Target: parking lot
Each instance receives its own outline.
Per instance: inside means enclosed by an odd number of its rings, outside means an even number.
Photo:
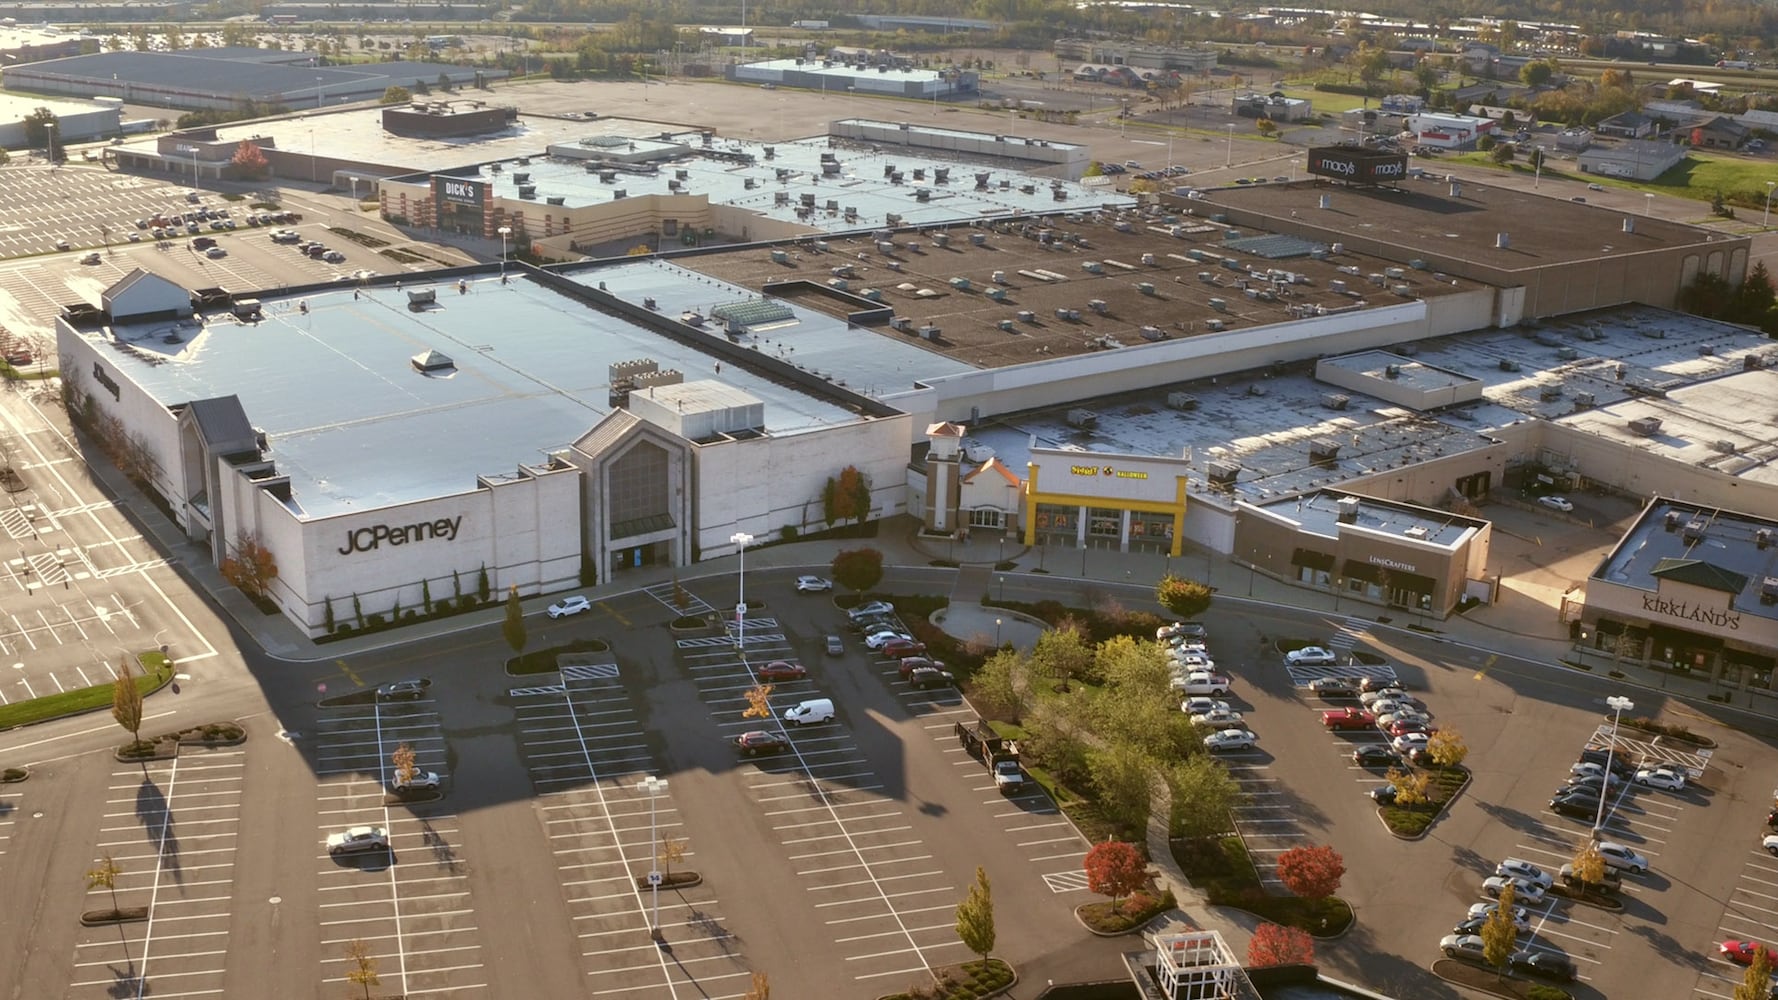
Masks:
[[[521,745],[541,809],[546,836],[578,942],[586,996],[736,996],[746,991],[751,972],[737,941],[727,929],[719,900],[706,885],[650,891],[639,887],[637,880],[662,867],[660,839],[674,840],[684,851],[680,868],[695,868],[695,850],[673,803],[671,787],[652,798],[637,783],[659,772],[644,727],[618,669],[591,666],[566,672],[560,684],[514,688],[515,711],[522,728]],[[659,947],[650,934],[658,926],[670,948]]]
[[[18,165],[0,170],[0,217],[11,221],[0,225],[0,259],[53,252],[62,241],[77,250],[102,247],[108,238],[114,244],[125,240],[136,219],[184,202],[187,189],[156,178],[114,172],[95,166]]]
[[[113,767],[96,845],[95,868],[107,854],[121,871],[115,878],[115,906],[147,908],[146,920],[79,928],[68,998],[135,996],[179,997],[221,993],[226,969],[245,756],[241,749],[226,750],[188,750],[175,760]],[[112,893],[101,886],[87,893],[86,910],[110,910]]]
[[[469,860],[462,856],[458,819],[444,802],[407,805],[392,799],[386,790],[395,770],[391,758],[401,744],[412,747],[420,771],[437,771],[448,782],[446,749],[438,717],[429,700],[359,704],[326,711],[318,719],[313,740],[320,783],[317,792],[320,824],[315,853],[319,891],[318,918],[323,982],[346,989],[346,973],[355,966],[346,951],[353,941],[363,941],[385,985],[406,996],[469,995],[488,987],[478,934],[478,917],[467,884]],[[388,831],[390,851],[333,857],[321,846],[329,835],[360,825]]]

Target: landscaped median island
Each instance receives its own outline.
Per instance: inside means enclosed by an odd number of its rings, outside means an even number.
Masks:
[[[1012,968],[1000,959],[989,958],[985,960],[974,960],[933,970],[937,981],[929,985],[913,988],[907,991],[884,995],[880,1000],[966,1000],[984,998],[1000,995],[1017,983]]]
[[[1350,904],[1330,893],[1318,898],[1300,895],[1276,895],[1268,892],[1262,884],[1240,836],[1171,840],[1174,859],[1193,886],[1203,891],[1211,904],[1240,909],[1282,926],[1295,928],[1321,938],[1335,937],[1345,932],[1355,919]]]
[[[1503,976],[1494,969],[1454,959],[1441,959],[1434,962],[1431,968],[1434,974],[1450,982],[1509,1000],[1573,1000],[1573,995],[1568,991],[1556,986]]]
[[[1400,771],[1392,770],[1388,776],[1399,792],[1395,804],[1380,806],[1377,812],[1391,833],[1400,838],[1415,839],[1424,836],[1434,821],[1438,819],[1468,782],[1470,777],[1468,770],[1460,765],[1445,767],[1435,766],[1424,768],[1410,768]],[[1411,796],[1412,802],[1404,802],[1401,793],[1403,776],[1416,785],[1424,783],[1423,799]]]
[[[109,681],[88,687],[69,690],[0,707],[0,731],[113,707],[114,683]],[[135,673],[133,680],[143,698],[173,681],[174,672],[171,659],[158,651],[136,654],[141,673]]]
[[[557,646],[536,650],[512,657],[506,662],[506,672],[511,676],[518,676],[559,672],[561,665],[561,657],[579,654],[605,654],[610,652],[610,644],[600,639],[581,639]]]
[[[246,741],[246,733],[242,727],[232,722],[217,722],[195,726],[149,738],[138,738],[118,748],[115,755],[118,760],[131,763],[149,760],[170,759],[176,757],[181,746],[196,746],[213,747],[238,745]]]

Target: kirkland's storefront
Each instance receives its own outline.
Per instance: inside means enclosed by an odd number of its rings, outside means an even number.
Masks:
[[[1180,556],[1190,463],[1183,459],[1096,453],[1033,447],[1024,485],[1024,543],[1065,547],[1115,547],[1120,551],[1152,552]]]

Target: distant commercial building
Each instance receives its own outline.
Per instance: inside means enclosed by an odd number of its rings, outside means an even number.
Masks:
[[[1316,114],[1312,102],[1305,99],[1285,97],[1281,94],[1267,94],[1255,92],[1240,92],[1233,97],[1231,109],[1238,117],[1263,118],[1276,122],[1298,122],[1312,119]]]
[[[1580,153],[1576,160],[1581,173],[1644,181],[1652,181],[1682,162],[1688,153],[1685,146],[1664,142],[1645,140],[1631,140],[1608,146],[1594,146]]]
[[[1145,69],[1168,70],[1197,75],[1207,73],[1216,68],[1218,63],[1218,51],[1212,48],[1190,49],[1116,42],[1079,38],[1061,38],[1055,43],[1054,53],[1059,58],[1116,66],[1123,65]]]
[[[1001,26],[999,22],[984,19],[935,16],[858,14],[853,17],[861,27],[873,30],[893,31],[898,30],[924,31],[950,33],[965,31],[993,31]]]
[[[1442,149],[1470,149],[1482,136],[1494,133],[1497,123],[1489,119],[1466,115],[1423,113],[1407,117],[1406,125],[1420,144]]]
[[[6,69],[6,89],[40,93],[116,97],[126,102],[184,109],[240,108],[250,103],[300,109],[379,98],[393,84],[421,93],[447,80],[452,87],[474,86],[509,75],[503,70],[398,61],[326,66],[315,66],[312,53],[243,47],[228,47],[159,52],[116,51],[51,60]]]
[[[976,94],[978,87],[978,74],[974,71],[901,68],[880,62],[822,59],[786,58],[728,66],[727,76],[731,81],[842,93],[851,92],[923,99],[964,97]]]
[[[488,106],[483,102],[419,102],[385,107],[382,111],[382,127],[391,134],[412,137],[449,137],[487,134],[508,127],[518,118],[517,108],[508,106]]]
[[[97,37],[62,31],[52,26],[18,27],[12,17],[0,19],[0,65],[7,67],[33,62],[97,52],[101,42]]]
[[[1654,135],[1660,126],[1654,118],[1639,111],[1626,111],[1600,121],[1595,127],[1598,134],[1606,136],[1631,139],[1639,139]]]
[[[1416,114],[1423,110],[1426,104],[1425,100],[1417,95],[1407,94],[1392,94],[1383,98],[1379,104],[1380,110],[1399,114]]]
[[[48,108],[56,117],[58,132],[55,140],[59,143],[83,141],[120,135],[122,128],[122,105],[116,101],[85,101],[49,100],[16,94],[0,94],[0,147],[17,150],[31,146],[23,120],[41,108]]]

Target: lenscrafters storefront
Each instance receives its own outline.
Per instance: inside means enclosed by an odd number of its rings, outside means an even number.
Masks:
[[[1579,621],[1570,627],[1590,663],[1598,656],[1653,667],[1737,690],[1778,690],[1778,534],[1778,525],[1766,520],[1657,498],[1587,582],[1585,604]]]
[[[1255,571],[1308,588],[1330,591],[1341,597],[1443,618],[1469,593],[1484,598],[1491,537],[1490,522],[1420,506],[1331,491],[1322,491],[1263,506],[1238,503],[1232,556]]]
[[[1066,547],[1114,547],[1121,551],[1146,551],[1179,556],[1181,549],[1190,463],[1182,459],[1095,453],[1046,448],[1032,448],[1025,484],[1024,539],[1026,544]]]

